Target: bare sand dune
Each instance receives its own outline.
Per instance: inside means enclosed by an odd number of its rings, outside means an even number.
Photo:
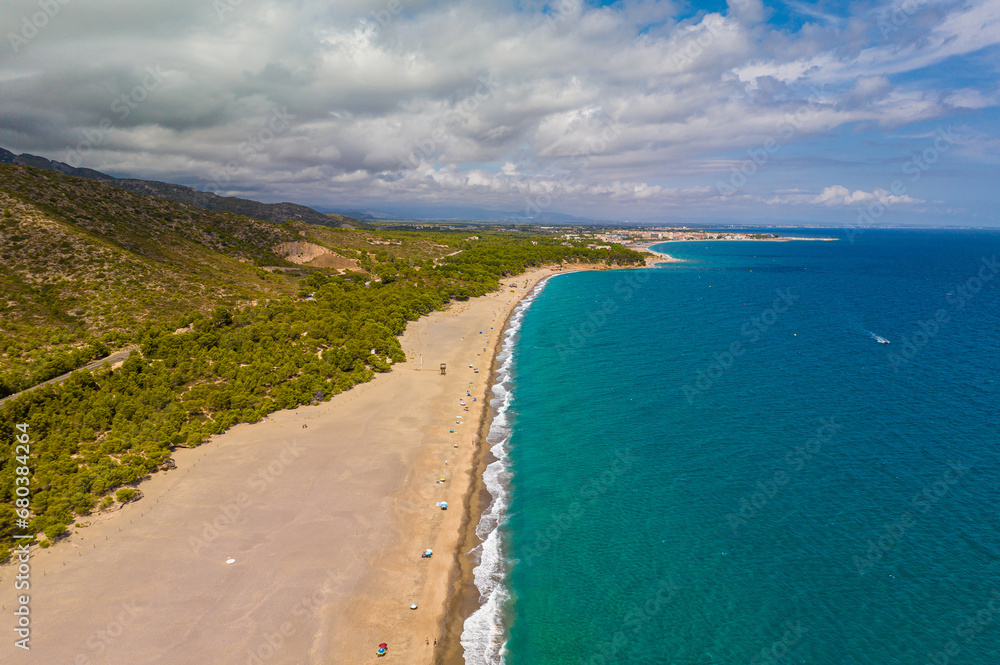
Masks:
[[[321,255],[305,264],[311,267],[335,268],[339,270],[358,270],[359,266],[356,262],[334,253],[328,253]]]
[[[314,267],[322,267],[352,270],[358,270],[358,264],[354,261],[335,253],[320,245],[303,241],[295,241],[277,244],[274,251],[283,256],[288,260],[294,263]]]
[[[57,547],[33,552],[31,584],[32,640],[30,654],[14,647],[12,633],[0,643],[0,659],[3,663],[210,665],[358,663],[373,660],[378,642],[390,644],[384,663],[430,663],[441,629],[465,504],[473,485],[470,471],[493,345],[509,310],[528,290],[523,287],[456,304],[410,325],[402,341],[409,359],[389,373],[321,405],[273,414],[265,423],[241,425],[197,449],[176,451],[177,468],[142,484],[144,499],[113,514],[98,516]],[[0,567],[0,601],[7,626],[15,599],[13,566]],[[535,271],[515,281],[532,285],[548,271]],[[432,559],[419,558],[425,547],[435,550]],[[449,501],[448,511],[435,507],[437,501]],[[444,377],[437,370],[441,361],[449,367]]]

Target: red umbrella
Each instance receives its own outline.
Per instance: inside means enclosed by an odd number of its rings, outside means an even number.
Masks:
[[[387,648],[387,644],[385,643],[381,643],[379,646],[379,648],[383,648],[383,649]]]

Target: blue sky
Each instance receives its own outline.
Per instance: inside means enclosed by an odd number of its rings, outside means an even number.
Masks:
[[[893,2],[704,2],[540,0],[455,1],[413,0],[173,0],[99,0],[66,4],[33,31],[33,3],[3,3],[0,18],[8,38],[0,47],[0,146],[122,175],[166,180],[226,194],[271,201],[290,200],[328,209],[388,210],[417,217],[457,208],[566,213],[602,219],[674,222],[763,221],[848,225],[862,218],[881,224],[1000,226],[1000,135],[1000,0],[897,0]]]

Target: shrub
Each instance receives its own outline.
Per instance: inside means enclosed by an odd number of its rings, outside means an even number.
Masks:
[[[44,529],[44,532],[48,540],[55,540],[68,534],[68,528],[66,524],[59,522],[51,524]]]

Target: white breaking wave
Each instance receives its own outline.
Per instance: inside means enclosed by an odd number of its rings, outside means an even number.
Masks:
[[[476,533],[483,542],[479,547],[479,564],[473,571],[475,585],[479,591],[481,606],[465,621],[460,639],[467,665],[503,665],[505,642],[504,609],[511,597],[505,585],[506,567],[500,530],[505,520],[508,505],[507,484],[507,451],[511,432],[507,412],[512,400],[513,347],[525,313],[545,285],[546,280],[542,280],[517,306],[504,333],[504,340],[497,358],[499,363],[489,405],[496,412],[486,437],[496,461],[488,465],[483,474],[484,483],[492,498],[490,505],[484,512],[476,528]]]

